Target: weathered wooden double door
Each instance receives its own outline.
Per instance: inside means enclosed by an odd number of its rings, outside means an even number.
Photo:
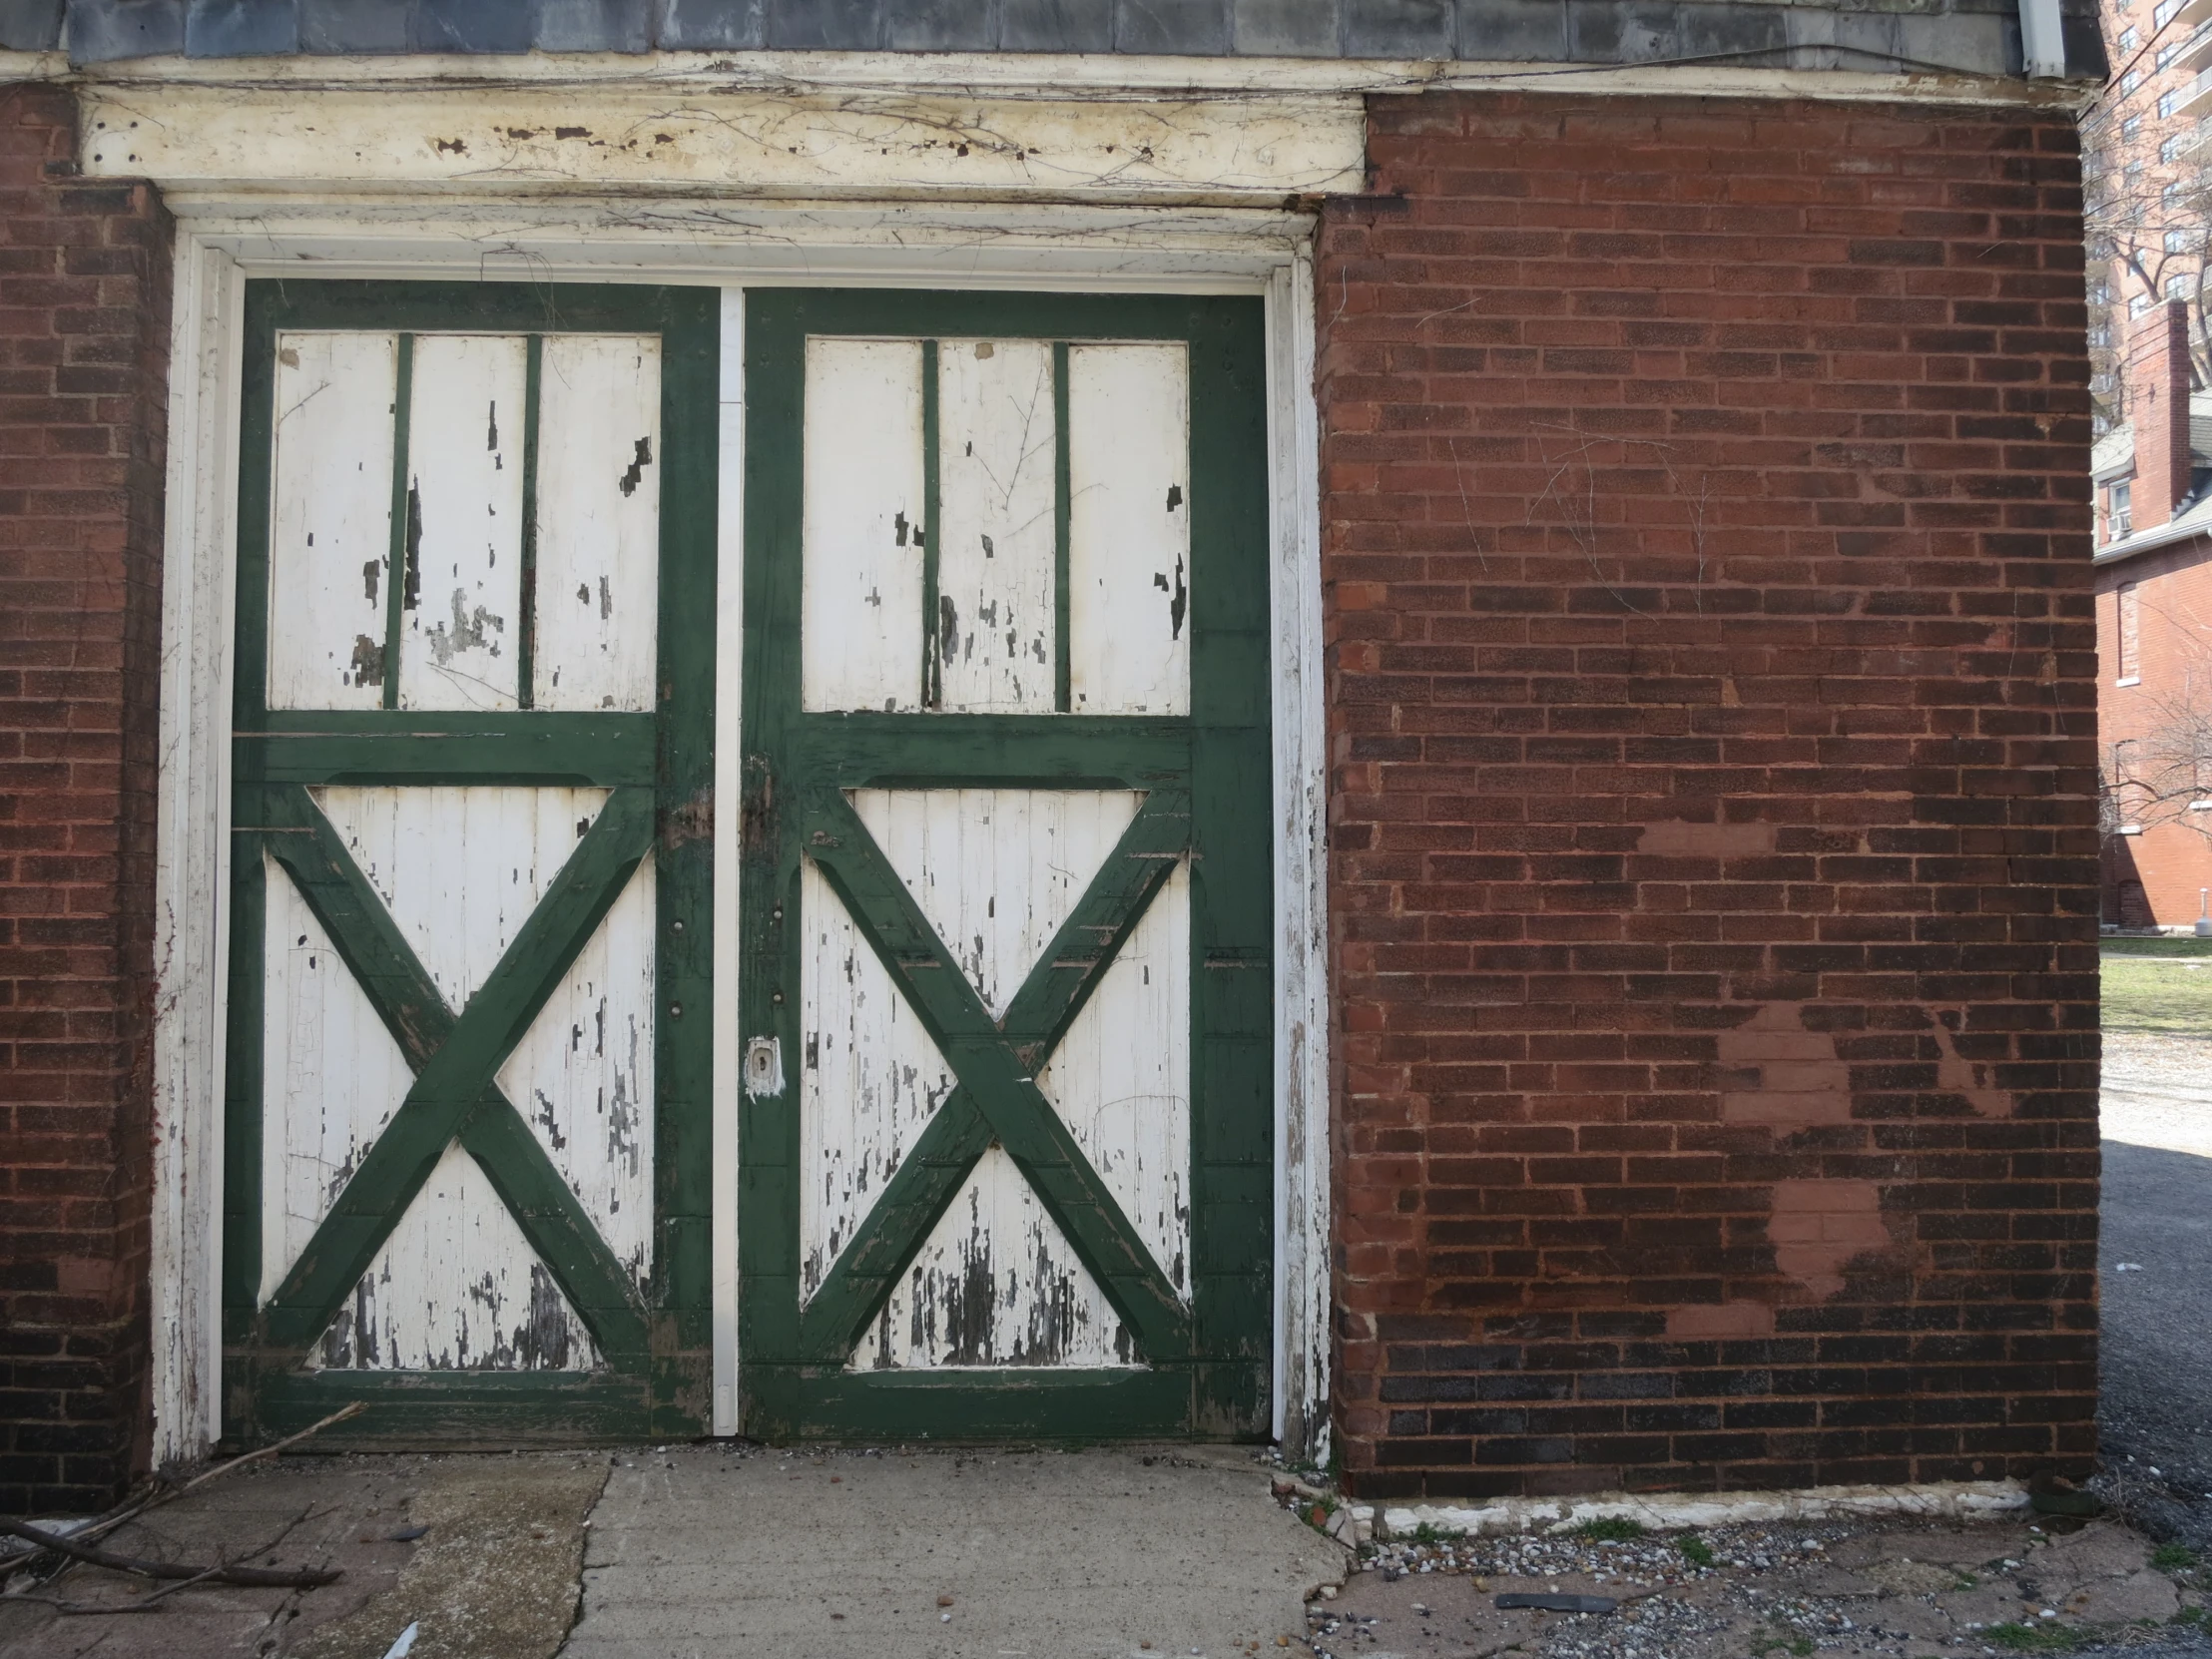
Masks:
[[[703,1431],[715,1370],[713,1215],[737,1206],[742,1428],[755,1434],[1244,1433],[1266,1424],[1271,1158],[1266,513],[1258,303],[1246,300],[780,291],[749,296],[743,638],[715,638],[720,294],[695,288],[288,282],[250,285],[243,421],[225,1225],[226,1426],[266,1438],[360,1398],[360,1439],[507,1442]],[[716,999],[735,999],[743,1053],[737,1193],[711,1185]],[[741,813],[738,982],[712,977],[717,810]],[[743,674],[743,732],[713,731],[717,675]]]

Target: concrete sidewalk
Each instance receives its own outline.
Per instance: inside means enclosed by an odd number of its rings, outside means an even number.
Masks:
[[[585,1560],[583,1612],[562,1659],[687,1659],[760,1653],[784,1659],[1100,1659],[1198,1653],[1216,1659],[1304,1644],[1306,1599],[1317,1586],[1343,1582],[1347,1554],[1271,1500],[1268,1469],[1246,1448],[1170,1447],[1058,1451],[765,1449],[688,1446],[620,1457],[593,1516]]]

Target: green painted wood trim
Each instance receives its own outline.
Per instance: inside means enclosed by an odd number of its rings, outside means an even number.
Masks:
[[[1139,789],[1182,785],[1190,771],[1194,728],[1184,719],[931,714],[801,714],[794,723],[791,741],[795,761],[809,780],[837,787],[1024,787]]]
[[[772,1440],[856,1436],[902,1441],[944,1441],[1020,1437],[1076,1444],[1142,1437],[1185,1438],[1193,1419],[1193,1379],[1189,1370],[1011,1368],[1004,1372],[829,1371],[749,1363],[740,1368],[748,1431]]]
[[[259,1293],[262,1268],[263,1182],[264,1007],[266,990],[267,876],[263,835],[250,830],[235,830],[232,842],[231,933],[225,1076],[223,1232],[222,1276],[225,1342],[243,1340]]]
[[[386,632],[381,706],[388,711],[399,708],[399,677],[405,608],[409,593],[420,590],[418,561],[420,527],[410,475],[411,402],[413,378],[413,334],[403,331],[397,335],[396,388],[394,402],[389,536],[386,574]]]
[[[1055,543],[1055,709],[1064,715],[1072,710],[1072,682],[1070,620],[1070,533],[1072,498],[1069,420],[1069,346],[1065,340],[1054,340],[1052,347],[1052,375],[1054,411]]]
[[[830,1365],[841,1365],[894,1290],[897,1282],[992,1141],[992,1130],[965,1088],[955,1087],[921,1132],[799,1318],[799,1353],[806,1358]]]
[[[1033,1072],[1049,1054],[1049,1042],[1011,1027],[1002,1032],[840,792],[821,791],[809,798],[804,833],[806,850],[876,953],[976,1108],[1012,1157],[1149,1358],[1163,1361],[1188,1351],[1190,1338],[1187,1309],[1060,1117],[1035,1084]],[[1133,854],[1125,861],[1141,863],[1144,880],[1117,888],[1121,901],[1137,912],[1165,880],[1172,859]],[[1023,993],[1041,976],[1061,982],[1028,998],[1040,1013],[1073,1000],[1059,965],[1047,957],[1024,983]],[[1116,946],[1134,923],[1135,913],[1119,918],[1109,937]],[[1102,972],[1107,954],[1085,958],[1084,973]]]
[[[652,810],[642,791],[616,791],[473,998],[455,1019],[439,1000],[433,1010],[411,986],[427,980],[385,915],[383,927],[372,925],[365,906],[376,899],[337,841],[302,788],[268,792],[272,819],[288,804],[306,837],[274,834],[273,849],[297,882],[361,986],[418,1070],[405,1098],[263,1311],[270,1340],[281,1348],[303,1350],[316,1339],[372,1260],[470,1114],[495,1102],[511,1113],[493,1084],[494,1076],[648,850]]]
[[[652,714],[437,714],[409,712],[335,715],[285,712],[269,717],[273,730],[240,733],[234,743],[234,774],[242,783],[462,785],[473,783],[554,787],[652,787],[657,781],[657,727]]]
[[[522,468],[522,513],[519,582],[521,615],[517,638],[517,701],[519,710],[534,709],[534,662],[537,625],[537,587],[539,456],[544,335],[535,331],[527,336]]]
[[[324,1449],[376,1451],[436,1444],[451,1448],[497,1449],[634,1442],[655,1432],[646,1380],[635,1372],[520,1372],[322,1370],[309,1372],[247,1354],[225,1356],[226,1390],[256,1398],[259,1409],[258,1432],[239,1435],[264,1441],[296,1432],[349,1403],[364,1402],[367,1410],[319,1433],[315,1443]]]
[[[929,710],[941,706],[940,537],[940,420],[937,340],[927,338],[921,342],[923,506],[917,537],[922,546],[922,585],[923,679],[920,705]]]

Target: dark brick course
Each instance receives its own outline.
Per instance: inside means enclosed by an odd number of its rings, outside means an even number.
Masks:
[[[151,905],[170,227],[151,188],[76,183],[73,98],[60,88],[0,88],[0,1513],[100,1508],[145,1456],[146,1296],[151,1145],[147,1048],[154,991]]]
[[[1328,207],[1319,262],[1338,1021],[1339,1424],[1352,1483],[1376,1498],[1972,1478],[2085,1468],[2093,1447],[2096,1306],[2096,829],[2082,247],[2075,133],[2064,118],[1977,110],[1462,94],[1385,100],[1372,106],[1373,195]]]

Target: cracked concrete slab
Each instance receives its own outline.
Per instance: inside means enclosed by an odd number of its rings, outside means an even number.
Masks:
[[[1303,1644],[1306,1596],[1345,1577],[1348,1555],[1272,1501],[1269,1467],[1241,1448],[780,1450],[704,1445],[622,1455],[592,1516],[584,1573],[584,1611],[562,1659],[677,1659],[736,1651],[778,1654],[779,1659],[959,1659],[968,1655],[1076,1659],[1279,1651],[1279,1638]]]

